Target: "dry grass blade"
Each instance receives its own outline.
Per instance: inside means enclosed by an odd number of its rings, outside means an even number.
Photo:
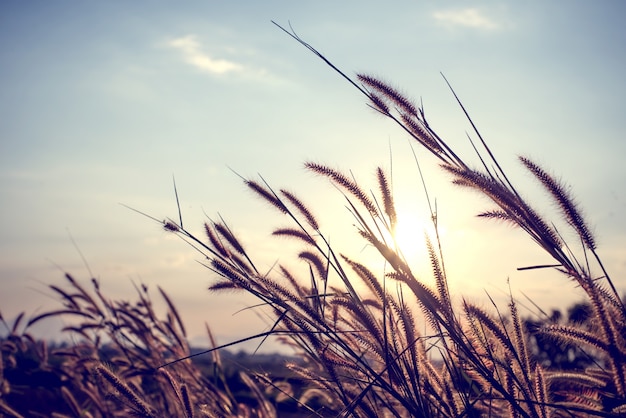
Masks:
[[[305,167],[313,172],[329,178],[335,183],[350,193],[359,200],[359,201],[368,211],[373,216],[378,216],[378,210],[371,200],[361,188],[358,184],[351,180],[343,174],[338,171],[323,165],[311,162],[305,163]]]
[[[176,322],[184,337],[186,337],[186,330],[184,325],[178,312],[178,311],[168,295],[160,286],[157,286],[158,291],[166,302],[170,311],[174,315]]]
[[[122,397],[129,401],[133,406],[134,412],[138,413],[142,416],[147,417],[152,417],[156,416],[154,412],[146,402],[138,396],[139,395],[110,370],[103,366],[97,366],[95,370],[101,376],[113,386],[119,393]]]
[[[327,266],[328,260],[324,260],[319,254],[309,251],[303,251],[298,254],[298,257],[310,263],[314,267],[316,272],[318,273],[319,277],[325,280],[327,278],[328,272]]]
[[[319,225],[316,219],[306,205],[305,205],[292,193],[284,189],[279,190],[283,196],[302,214],[307,222],[315,231],[319,231]]]
[[[246,185],[260,196],[266,201],[283,213],[288,213],[288,209],[283,203],[276,195],[259,184],[251,180],[246,180],[245,183]]]
[[[442,313],[451,321],[453,317],[453,308],[451,298],[449,292],[447,280],[445,272],[434,247],[429,237],[427,235],[425,238],[428,252],[438,293],[438,298],[445,308]]]
[[[534,376],[534,387],[537,400],[540,412],[540,418],[548,418],[548,409],[546,405],[551,402],[546,381],[542,367],[540,365],[536,365],[533,376]]]
[[[25,312],[21,312],[16,318],[11,328],[11,334],[15,334],[19,333],[17,331],[22,320],[24,318]]]
[[[369,93],[368,97],[370,98],[371,103],[370,107],[377,111],[386,116],[390,116],[391,115],[389,107],[385,100],[381,95],[374,93]]]
[[[20,414],[4,402],[4,400],[0,399],[0,412],[7,415],[7,417],[14,418],[24,418],[24,416]]]
[[[297,239],[302,241],[310,245],[315,245],[315,242],[311,236],[305,232],[301,230],[296,229],[292,228],[280,228],[273,231],[271,235],[289,237]]]
[[[443,155],[444,151],[442,147],[433,136],[431,132],[426,129],[423,121],[405,113],[401,113],[401,122],[407,131],[420,143],[436,155]]]
[[[243,247],[235,236],[230,230],[227,226],[221,223],[214,223],[214,227],[217,233],[227,241],[235,251],[243,255],[247,253],[246,252]]]
[[[62,396],[65,400],[70,409],[75,416],[81,416],[81,409],[78,403],[73,395],[69,390],[67,387],[62,387],[61,390]]]
[[[368,87],[373,89],[380,93],[387,98],[393,103],[400,108],[400,110],[413,116],[418,116],[417,106],[408,99],[388,84],[374,77],[363,74],[357,74],[357,79]]]
[[[212,247],[216,253],[225,258],[229,258],[231,254],[222,243],[214,230],[214,226],[204,223],[206,234]]]
[[[564,343],[562,344],[570,343],[574,341],[580,343],[589,345],[605,352],[609,352],[609,346],[602,338],[598,338],[597,334],[584,331],[575,327],[555,324],[553,325],[547,325],[541,328],[539,332],[544,334],[553,338],[559,343]]]
[[[384,211],[388,218],[389,219],[390,229],[392,233],[395,231],[397,222],[397,215],[392,192],[389,183],[385,174],[381,167],[377,167],[377,175],[379,187],[383,200],[383,205]]]
[[[181,390],[183,404],[185,409],[186,415],[187,418],[194,418],[194,411],[191,402],[189,391],[186,385],[182,385]]]
[[[588,248],[592,250],[596,250],[596,245],[595,240],[591,232],[577,206],[565,188],[544,170],[529,159],[525,157],[518,157],[524,165],[541,183],[556,201],[564,216],[572,227],[576,230],[579,235]]]
[[[82,310],[77,310],[65,309],[63,310],[59,310],[47,312],[38,315],[34,317],[29,320],[27,326],[31,326],[40,321],[46,318],[59,316],[62,315],[72,315],[86,318],[90,319],[94,319],[94,317],[91,313],[85,312]]]

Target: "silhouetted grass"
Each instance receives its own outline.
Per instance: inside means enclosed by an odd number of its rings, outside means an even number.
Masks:
[[[366,187],[341,171],[320,163],[306,162],[305,168],[331,182],[344,196],[359,234],[387,265],[383,274],[370,270],[369,261],[352,259],[331,245],[306,197],[247,178],[243,183],[292,223],[274,230],[274,235],[292,240],[302,246],[296,257],[308,266],[301,271],[279,264],[267,273],[257,270],[254,255],[221,219],[204,223],[205,237],[197,236],[170,218],[162,222],[164,229],[179,236],[199,250],[216,278],[210,290],[252,293],[274,315],[271,330],[249,338],[274,336],[294,349],[301,361],[288,364],[300,384],[296,388],[289,379],[252,372],[239,375],[249,394],[245,401],[234,395],[226,381],[218,347],[209,350],[215,369],[210,378],[192,364],[185,328],[172,300],[159,288],[168,308],[164,319],[155,314],[146,286],[137,288],[138,302],[112,301],[103,296],[95,279],[89,291],[67,274],[68,288],[52,287],[64,308],[36,316],[28,324],[56,315],[76,316],[80,323],[64,330],[80,337],[80,343],[54,354],[64,358],[56,370],[63,382],[59,393],[67,404],[63,414],[77,416],[276,416],[280,402],[291,402],[303,416],[333,416],[518,417],[623,416],[626,412],[626,309],[598,254],[596,242],[583,215],[564,186],[539,165],[524,156],[519,159],[558,206],[575,239],[570,240],[518,192],[476,128],[458,97],[457,101],[474,129],[473,147],[477,154],[470,159],[460,156],[430,127],[422,109],[386,82],[363,73],[352,79],[294,33],[286,31],[364,94],[373,109],[395,122],[423,149],[433,154],[453,183],[488,198],[494,207],[478,216],[507,222],[522,229],[531,240],[554,260],[551,267],[583,289],[589,310],[585,325],[548,323],[529,331],[512,296],[507,306],[489,311],[463,298],[461,304],[453,304],[438,233],[437,212],[430,209],[436,236],[426,241],[435,286],[418,277],[396,244],[397,212],[388,172],[376,168],[376,187]],[[533,351],[539,335],[545,341],[585,348],[593,365],[585,369],[561,370],[539,360]],[[5,368],[18,351],[18,344],[34,348],[36,343],[14,332],[1,349]],[[7,402],[0,400],[3,413],[18,416]],[[108,341],[109,355],[102,357],[103,340]],[[38,360],[44,366],[48,362],[40,353]]]

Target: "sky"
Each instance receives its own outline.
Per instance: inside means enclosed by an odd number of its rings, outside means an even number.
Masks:
[[[452,84],[480,130],[519,188],[552,219],[559,216],[529,174],[518,168],[517,155],[530,156],[568,184],[597,235],[600,253],[619,290],[626,291],[626,223],[625,164],[626,30],[622,29],[626,6],[622,1],[490,1],[304,2],[132,1],[83,2],[63,1],[0,2],[0,290],[0,312],[9,322],[23,310],[28,317],[60,306],[46,286],[63,284],[65,271],[86,283],[92,273],[110,296],[134,301],[134,284],[145,283],[158,300],[157,286],[164,288],[176,303],[195,343],[206,344],[205,321],[222,344],[266,330],[266,321],[250,307],[255,301],[240,294],[211,294],[206,288],[217,278],[198,263],[203,257],[153,221],[126,208],[130,206],[160,219],[178,217],[171,176],[175,176],[185,227],[201,236],[205,217],[224,217],[259,263],[268,268],[293,256],[298,248],[270,237],[271,230],[287,222],[250,193],[235,172],[250,179],[262,175],[273,187],[294,190],[322,218],[322,228],[344,252],[367,261],[375,256],[359,240],[339,193],[326,181],[303,170],[304,161],[316,161],[352,173],[366,187],[375,188],[374,168],[393,166],[394,189],[408,235],[406,252],[425,281],[430,273],[423,255],[423,230],[428,228],[428,210],[408,139],[401,129],[368,108],[362,96],[344,80],[270,21],[292,29],[349,75],[364,72],[385,79],[423,105],[432,127],[463,155],[471,159],[468,124],[440,74]],[[457,299],[485,301],[487,293],[503,301],[509,289],[526,304],[521,291],[544,309],[562,308],[581,297],[572,282],[546,270],[517,272],[517,268],[551,261],[521,233],[508,226],[477,219],[475,214],[491,206],[478,196],[452,186],[433,158],[416,149],[431,198],[436,199],[444,253],[451,288]],[[48,337],[53,325],[32,330]]]

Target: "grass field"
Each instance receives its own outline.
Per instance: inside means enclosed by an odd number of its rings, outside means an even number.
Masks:
[[[197,248],[215,278],[211,291],[251,293],[271,316],[271,330],[257,337],[277,338],[296,352],[295,358],[280,358],[286,364],[252,367],[248,358],[221,358],[221,347],[214,347],[193,362],[184,324],[172,299],[159,287],[157,296],[168,305],[165,314],[154,312],[152,295],[146,286],[137,285],[135,301],[112,300],[100,291],[100,283],[94,278],[88,285],[67,274],[65,287],[50,286],[61,302],[59,309],[31,317],[28,326],[58,315],[74,318],[74,324],[64,329],[77,342],[50,350],[21,330],[20,319],[7,326],[10,335],[1,342],[0,409],[5,416],[64,416],[87,417],[130,416],[253,416],[486,417],[519,417],[624,416],[626,412],[626,309],[616,287],[599,254],[595,238],[566,185],[528,157],[518,160],[552,199],[568,232],[560,229],[520,195],[476,128],[470,137],[476,155],[470,160],[457,154],[429,124],[421,108],[388,83],[364,73],[351,80],[304,41],[287,33],[323,60],[364,95],[372,109],[397,124],[413,140],[416,150],[430,153],[438,160],[442,173],[461,189],[470,189],[489,200],[493,207],[477,216],[521,229],[553,262],[527,269],[553,269],[582,289],[586,299],[566,316],[547,315],[533,321],[522,318],[513,294],[508,304],[487,309],[449,291],[445,257],[440,240],[436,206],[429,206],[434,235],[425,238],[433,280],[417,277],[396,242],[398,224],[391,173],[380,167],[375,170],[376,185],[359,184],[351,174],[317,162],[305,162],[307,169],[336,186],[330,193],[342,193],[363,243],[375,249],[386,268],[381,272],[369,268],[370,260],[351,259],[332,246],[315,215],[316,204],[308,204],[305,190],[302,196],[259,180],[243,179],[244,185],[288,220],[290,226],[277,227],[272,234],[299,244],[302,248],[295,258],[306,263],[305,270],[277,264],[271,271],[261,271],[255,262],[254,249],[248,250],[224,220],[207,220],[202,238],[184,228],[181,216],[162,221],[163,228]],[[457,98],[472,127],[473,121]]]

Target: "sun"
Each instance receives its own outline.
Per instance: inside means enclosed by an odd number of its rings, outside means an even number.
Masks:
[[[439,226],[437,235],[434,225],[429,215],[423,216],[415,211],[402,214],[399,211],[396,229],[392,241],[395,245],[396,251],[406,262],[413,274],[418,277],[426,283],[429,283],[432,276],[432,261],[427,246],[427,240],[431,240],[430,241],[438,255],[438,251],[437,237],[444,238],[446,230]]]
[[[422,255],[427,252],[425,234],[429,233],[433,225],[429,225],[430,220],[415,216],[402,216],[399,214],[397,223],[393,237],[397,247],[407,259]]]

